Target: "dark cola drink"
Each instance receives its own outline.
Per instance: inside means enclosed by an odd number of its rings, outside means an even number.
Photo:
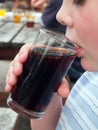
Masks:
[[[20,114],[30,118],[41,118],[44,113],[45,110],[48,105],[49,104],[54,93],[60,84],[62,80],[62,79],[66,74],[72,62],[75,57],[75,54],[70,50],[66,50],[62,48],[58,50],[59,49],[48,47],[49,48],[43,47],[35,47],[32,51],[27,61],[24,65],[22,76],[18,77],[18,81],[11,94],[8,100],[8,105],[13,109]]]
[[[33,28],[34,26],[34,21],[30,21],[28,20],[26,24],[28,28]]]

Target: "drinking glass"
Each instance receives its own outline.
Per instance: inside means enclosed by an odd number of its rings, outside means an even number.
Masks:
[[[21,23],[22,14],[22,10],[20,9],[17,9],[13,10],[13,22],[16,23]]]
[[[34,119],[38,119],[42,118],[45,113],[45,111],[51,101],[52,98],[54,94],[57,90],[62,81],[62,79],[66,76],[67,72],[71,65],[73,61],[76,56],[76,50],[77,46],[66,39],[60,36],[56,33],[49,30],[44,29],[40,29],[40,31],[36,37],[32,50],[26,62],[23,67],[23,71],[21,75],[18,78],[17,84],[13,87],[13,89],[8,98],[7,101],[8,106],[21,115],[23,115],[25,117]]]
[[[34,26],[34,19],[35,19],[32,11],[27,11],[26,14],[26,26],[29,28],[33,28]]]

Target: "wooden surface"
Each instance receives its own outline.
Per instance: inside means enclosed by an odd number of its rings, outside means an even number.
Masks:
[[[11,45],[14,47],[20,46],[26,43],[32,43],[32,45],[35,40],[39,29],[37,27],[33,28],[27,28],[25,25],[22,29],[12,41]]]
[[[1,20],[0,25],[0,60],[12,60],[15,56],[19,50],[21,46],[27,43],[32,43],[32,45],[36,37],[39,30],[40,29],[38,24],[35,24],[34,28],[27,28],[25,24],[26,23],[15,24],[12,22],[2,22]]]
[[[9,94],[5,92],[4,87],[5,89],[6,76],[11,60],[14,58],[18,51],[19,51],[20,47],[26,43],[33,43],[40,28],[38,23],[36,24],[35,24],[34,28],[27,28],[25,22],[23,23],[18,24],[14,24],[13,22],[4,21],[0,21],[0,130],[31,130],[30,125],[30,120],[23,117],[21,117],[7,106],[7,99]]]
[[[8,43],[6,44],[10,43],[10,42],[15,36],[22,28],[24,25],[23,23],[17,24],[12,23],[14,22],[6,22],[2,27],[1,25],[0,32],[0,43]]]
[[[0,47],[0,60],[12,60],[15,56],[19,50],[20,47],[14,48],[10,46],[6,48],[2,47]]]
[[[5,92],[5,91],[6,77],[10,63],[12,62],[10,61],[0,60],[0,107],[7,107],[7,102],[6,101],[9,94]]]
[[[30,120],[26,118],[20,116],[15,112],[9,108],[0,108],[0,130],[31,130],[30,124]]]
[[[18,114],[14,112],[14,111],[9,108],[0,108],[0,130],[14,130],[14,126],[15,126],[18,116]]]

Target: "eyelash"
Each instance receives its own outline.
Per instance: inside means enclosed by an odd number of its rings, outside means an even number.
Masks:
[[[78,5],[82,5],[83,4],[85,0],[74,0],[74,4]]]

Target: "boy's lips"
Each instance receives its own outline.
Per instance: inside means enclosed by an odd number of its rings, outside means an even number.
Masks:
[[[76,53],[77,57],[81,57],[82,52],[82,48],[81,47],[77,47],[79,48],[76,48]]]
[[[77,43],[78,42],[75,42],[71,40],[67,37],[65,35],[65,39],[66,39],[72,43],[76,45],[75,49],[77,57],[81,57],[82,49]]]

